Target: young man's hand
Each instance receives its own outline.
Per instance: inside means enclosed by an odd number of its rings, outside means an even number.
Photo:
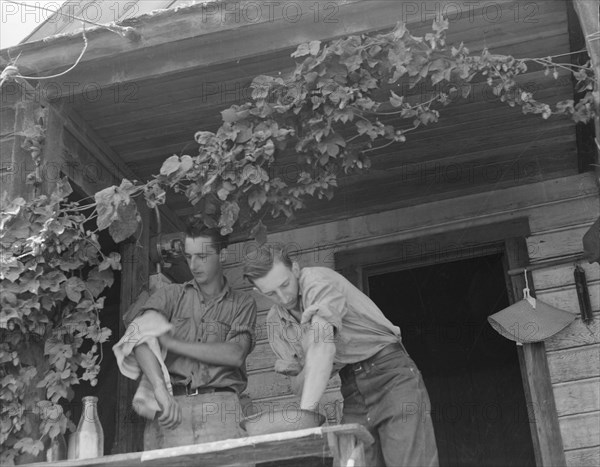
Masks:
[[[162,388],[155,389],[154,393],[161,410],[158,420],[162,427],[170,429],[177,427],[181,423],[182,417],[181,408],[173,396],[169,393],[165,387],[160,387]]]

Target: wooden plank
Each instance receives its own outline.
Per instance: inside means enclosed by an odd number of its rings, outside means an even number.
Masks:
[[[548,354],[548,362],[552,383],[557,383],[595,377],[600,376],[600,344],[593,344],[585,346],[550,352]]]
[[[528,251],[532,262],[539,260],[570,254],[579,253],[582,251],[582,239],[584,234],[590,227],[591,223],[580,226],[567,229],[548,233],[544,233],[532,236],[527,239]]]
[[[361,196],[368,196],[367,191],[356,188],[351,197],[341,192],[337,193],[339,197],[336,203],[309,204],[309,208],[304,212],[298,214],[296,223],[287,227],[300,226],[304,223],[317,223],[349,216],[359,217],[371,213],[374,200],[361,202]],[[391,210],[427,204],[432,208],[442,202],[453,198],[465,200],[463,209],[468,209],[467,203],[470,196],[480,195],[485,198],[484,202],[488,203],[491,197],[489,189],[484,182],[477,185],[472,185],[465,191],[451,191],[440,185],[433,185],[433,189],[428,191],[423,184],[422,191],[426,196],[415,196],[414,192],[404,189],[409,199],[397,198],[391,202],[383,203],[379,202],[378,207],[383,210]],[[597,198],[597,193],[594,197],[580,201],[568,201],[560,207],[537,209],[531,209],[530,216],[532,231],[550,226],[565,225],[590,221],[595,219],[594,212],[598,206],[589,207],[587,203],[595,202]],[[529,183],[525,184],[525,180],[501,182],[497,182],[493,197],[501,196],[501,193],[506,193],[519,182],[528,187],[535,185],[533,178]],[[381,193],[403,190],[402,183],[397,182],[380,186]],[[512,212],[513,216],[518,216],[519,212]],[[491,215],[489,211],[480,215]],[[543,214],[549,214],[548,218]],[[556,176],[560,176],[560,171]]]
[[[580,313],[579,303],[576,290],[574,285],[568,285],[560,288],[548,289],[538,292],[534,295],[542,301],[560,309],[576,314]],[[588,282],[588,288],[592,310],[596,311],[600,310],[600,282]]]
[[[567,381],[575,381],[580,379],[593,378],[600,375],[600,344],[594,344],[581,347],[577,347],[548,353],[548,362],[552,383],[559,383]]]
[[[133,466],[162,467],[166,465],[173,467],[195,467],[199,465],[206,467],[225,467],[310,456],[327,456],[329,452],[327,439],[330,434],[337,436],[350,435],[367,445],[373,444],[373,438],[363,426],[356,424],[329,426],[257,436],[252,436],[215,442],[155,450],[138,453],[131,453],[106,456],[100,458],[29,464],[36,467],[40,466],[89,467],[111,466],[128,467]]]
[[[281,228],[291,228],[368,214],[373,212],[375,206],[383,211],[404,207],[432,203],[442,200],[463,197],[478,193],[490,193],[487,174],[506,174],[515,165],[508,162],[481,166],[476,169],[480,175],[470,184],[465,176],[456,186],[451,183],[436,183],[435,177],[441,174],[430,174],[426,182],[420,180],[418,185],[406,185],[398,178],[388,180],[384,182],[365,179],[366,185],[348,186],[341,188],[331,202],[323,200],[308,200],[306,209],[298,213],[294,221],[286,225],[283,219],[268,222],[269,227],[275,225]],[[537,166],[524,176],[514,177],[509,175],[494,182],[495,189],[501,190],[519,185],[528,185],[540,180],[556,178],[576,173],[575,160],[571,167],[566,167],[564,159],[557,154],[551,156],[544,167]],[[375,184],[378,188],[372,191],[368,187],[368,183]],[[531,156],[532,161],[536,158]]]
[[[423,236],[412,240],[386,245],[386,249],[379,246],[362,248],[336,254],[335,259],[336,268],[342,269],[349,266],[359,264],[363,265],[384,263],[388,261],[404,261],[416,258],[422,259],[427,256],[434,255],[438,256],[449,251],[465,249],[473,253],[487,245],[508,238],[526,236],[530,234],[529,224],[526,218],[516,218],[508,221],[484,225],[428,236]]]
[[[540,269],[532,271],[535,287],[539,294],[543,290],[570,285],[574,285],[574,277],[573,272],[575,267],[572,265],[557,266],[556,267]],[[595,282],[600,280],[600,268],[594,263],[583,262],[579,264],[585,272],[587,282]]]
[[[583,196],[578,199],[566,199],[560,203],[549,204],[539,209],[531,209],[530,222],[533,233],[559,227],[564,227],[574,225],[579,225],[583,223],[588,223],[597,218],[600,213],[600,204],[597,202],[598,198],[598,193],[587,196]]]
[[[600,465],[600,445],[593,447],[574,450],[570,450],[565,452],[566,462],[567,467],[587,467],[591,466]]]
[[[596,446],[600,437],[600,411],[583,414],[573,415],[572,416],[560,417],[560,426],[564,444],[566,449],[575,449]]]
[[[583,346],[600,343],[600,312],[593,313],[593,320],[589,325],[584,324],[579,316],[573,323],[563,330],[545,341],[546,351],[553,351]]]
[[[517,349],[527,406],[531,407],[530,418],[530,429],[532,437],[535,458],[537,466],[554,465],[564,465],[564,451],[551,382],[550,371],[543,342],[518,346]],[[512,268],[521,267],[528,262],[526,242],[523,237],[505,240],[506,248],[505,267]],[[522,276],[510,276],[511,289],[509,294],[511,303],[522,299],[525,280]]]
[[[600,411],[600,377],[593,378],[571,382],[559,383],[553,386],[557,410],[558,417],[596,411]]]

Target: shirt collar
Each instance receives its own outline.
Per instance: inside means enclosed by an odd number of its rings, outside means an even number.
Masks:
[[[224,285],[222,291],[216,296],[211,299],[220,302],[231,293],[231,288],[227,279],[224,275],[223,277]],[[192,279],[184,284],[185,287],[191,286],[195,289],[201,298],[202,301],[204,301],[203,295],[195,279]]]

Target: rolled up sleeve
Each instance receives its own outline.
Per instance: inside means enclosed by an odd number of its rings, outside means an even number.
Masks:
[[[248,338],[250,342],[249,353],[254,349],[256,342],[256,332],[257,310],[256,302],[251,296],[245,296],[236,308],[236,314],[231,324],[231,327],[226,337],[226,342],[239,342],[242,337]]]
[[[306,274],[301,281],[302,298],[305,308],[302,317],[302,323],[311,323],[313,316],[318,316],[332,326],[334,329],[319,329],[319,335],[325,340],[336,337],[342,328],[342,322],[343,318],[347,312],[347,304],[345,296],[338,288],[334,282],[327,278],[321,277],[317,274]]]
[[[171,321],[177,301],[177,297],[181,289],[179,285],[175,284],[170,284],[158,290],[149,297],[139,308],[139,315],[149,310],[154,310],[161,314],[169,321]]]

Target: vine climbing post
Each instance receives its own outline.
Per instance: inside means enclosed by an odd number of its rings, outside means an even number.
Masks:
[[[137,232],[126,241],[121,243],[122,273],[121,277],[119,334],[121,337],[125,332],[125,326],[123,318],[128,309],[144,290],[148,290],[149,284],[149,259],[150,237],[149,233],[150,217],[149,211],[143,199],[137,198],[136,203],[141,219]],[[117,413],[115,441],[112,452],[116,453],[135,452],[143,449],[143,436],[144,424],[142,419],[131,411],[131,402],[138,383],[126,377],[119,373],[117,387]]]

